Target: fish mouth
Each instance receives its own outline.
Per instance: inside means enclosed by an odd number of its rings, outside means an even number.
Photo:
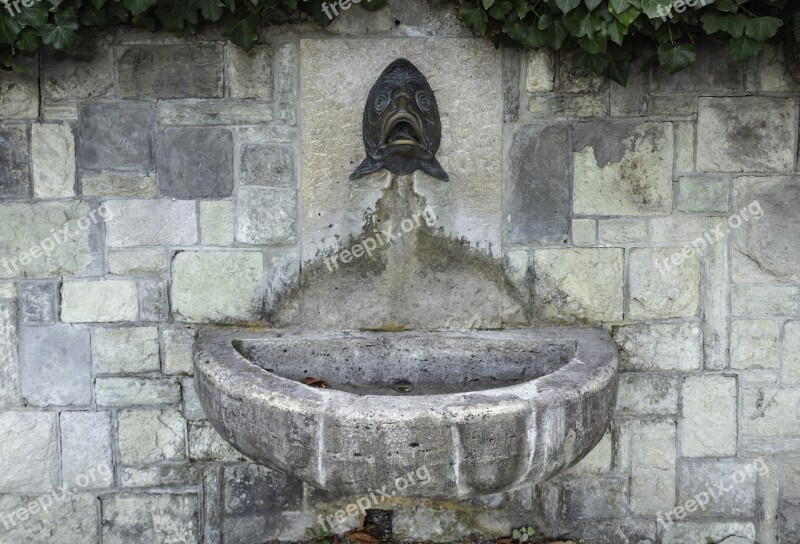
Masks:
[[[388,118],[385,124],[383,143],[380,148],[392,146],[409,145],[420,147],[424,147],[422,143],[422,131],[418,119],[411,114],[405,111],[401,111],[394,114]]]

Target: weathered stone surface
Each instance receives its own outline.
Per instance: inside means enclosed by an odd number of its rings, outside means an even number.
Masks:
[[[571,231],[572,233],[572,240],[575,245],[594,246],[597,241],[597,232],[596,221],[592,219],[573,219]]]
[[[189,201],[174,201],[163,199],[154,200],[109,200],[104,204],[114,218],[106,224],[106,240],[109,247],[164,246],[176,246],[195,245],[198,240],[196,203]]]
[[[800,321],[786,322],[784,336],[784,360],[782,368],[782,375],[784,383],[790,383],[795,384],[800,383]]]
[[[536,304],[535,311],[541,312],[542,316],[567,320],[586,319],[601,321],[621,320],[623,308],[623,250],[611,249],[548,249],[534,251],[534,287]]]
[[[800,308],[800,290],[796,287],[773,285],[734,285],[731,291],[731,300],[732,312],[734,316],[772,316],[797,315]]]
[[[54,323],[56,318],[56,283],[52,282],[25,282],[19,284],[18,291],[18,298],[20,320],[23,325],[49,325]]]
[[[598,234],[600,243],[609,245],[613,244],[626,245],[646,242],[648,237],[648,224],[647,220],[633,219],[605,219],[598,222]]]
[[[510,49],[505,49],[502,56],[503,68],[503,118],[504,122],[509,123],[517,122],[519,118],[520,106],[520,88],[523,54],[521,51],[517,51]]]
[[[227,43],[225,50],[227,62],[227,73],[226,82],[228,89],[228,95],[234,98],[257,98],[272,99],[273,79],[272,69],[273,53],[270,45],[257,45],[247,52],[232,43]]]
[[[574,164],[573,210],[578,215],[637,215],[668,214],[672,208],[672,169],[674,149],[672,123],[649,123],[639,124],[619,121],[582,124],[576,128],[573,158]]]
[[[78,129],[78,160],[81,168],[92,170],[120,169],[134,171],[141,174],[146,174],[151,170],[153,161],[153,133],[156,122],[153,104],[137,102],[119,102],[117,103],[89,103],[80,105]]]
[[[47,327],[22,327],[19,333],[20,343],[20,359],[23,396],[31,406],[88,406],[92,400],[90,372],[91,368],[89,331],[82,328],[64,325]]]
[[[190,421],[206,420],[205,414],[201,406],[194,379],[192,378],[183,378],[181,382],[183,402],[183,412],[186,419]]]
[[[616,117],[637,117],[646,115],[648,111],[648,101],[653,92],[649,86],[649,71],[644,68],[645,61],[641,59],[633,62],[626,86],[616,85],[610,85],[610,115]]]
[[[188,438],[189,458],[193,461],[223,461],[227,462],[247,460],[244,456],[237,451],[217,433],[217,431],[206,421],[195,421],[189,423]]]
[[[737,443],[737,380],[736,376],[712,375],[684,376],[682,388],[683,415],[679,423],[682,437],[681,446],[681,454],[685,457],[735,456]]]
[[[713,171],[732,172],[748,171],[767,172],[792,170],[795,161],[798,123],[795,101],[789,99],[750,96],[725,98],[700,98],[698,116],[697,139],[697,167],[699,171]]]
[[[305,39],[300,41],[300,77],[304,111],[313,111],[314,115],[302,115],[300,128],[303,153],[300,158],[303,175],[300,194],[304,237],[302,243],[304,262],[338,246],[340,242],[362,231],[365,209],[374,209],[387,173],[382,172],[354,184],[347,178],[364,157],[361,129],[364,100],[377,75],[392,61],[399,57],[413,58],[416,66],[429,78],[439,105],[442,123],[442,141],[437,157],[450,178],[450,184],[444,184],[420,172],[414,173],[415,189],[435,209],[445,233],[468,241],[474,247],[500,257],[501,178],[502,174],[502,54],[486,42],[468,39],[455,48],[444,42],[421,39]],[[325,153],[313,153],[307,142],[325,142]],[[347,80],[361,82],[355,86]]]
[[[656,116],[692,116],[696,114],[697,106],[697,96],[693,95],[678,95],[668,94],[670,95],[652,96],[650,101],[649,114]]]
[[[120,411],[117,417],[118,421],[119,457],[122,463],[130,464],[149,463],[166,460],[177,460],[186,458],[185,420],[178,411],[169,409],[154,411],[130,410]]]
[[[258,124],[265,124],[273,120],[273,106],[271,102],[260,100],[236,100],[222,99],[216,100],[186,99],[171,101],[159,101],[158,108],[158,121],[163,126],[196,126]]]
[[[795,92],[800,90],[800,84],[792,78],[787,66],[782,46],[775,44],[765,44],[761,59],[761,66],[759,87],[761,91],[772,92]]]
[[[134,378],[122,377],[104,377],[95,379],[95,393],[97,405],[105,407],[128,406],[147,406],[180,403],[180,387],[177,381],[165,379]]]
[[[651,241],[655,244],[668,244],[684,246],[690,246],[697,238],[704,237],[704,233],[708,232],[713,245],[718,243],[718,235],[713,232],[718,225],[721,229],[724,237],[726,225],[725,219],[690,215],[673,215],[663,217],[657,217],[650,219],[651,231]],[[668,271],[676,266],[680,266],[681,259],[677,256],[675,263],[666,263],[662,268]],[[702,252],[706,249],[698,241],[698,246]]]
[[[0,198],[29,198],[31,184],[30,177],[28,133],[27,125],[7,125],[0,127]]]
[[[47,101],[59,101],[104,98],[112,97],[115,93],[114,87],[113,49],[109,37],[95,34],[79,37],[73,51],[56,50],[48,47],[42,49],[43,71],[43,93]]]
[[[159,279],[141,280],[137,283],[139,283],[141,305],[140,306],[140,320],[149,322],[169,321],[169,307],[167,281]]]
[[[570,173],[569,156],[571,145],[570,127],[565,124],[543,126],[531,125],[522,127],[515,135],[509,154],[511,168],[507,193],[506,219],[510,243],[532,243],[545,245],[562,244],[567,242],[569,226],[570,193],[569,177]]]
[[[679,387],[678,377],[658,374],[623,374],[620,378],[617,406],[618,410],[624,413],[638,416],[645,415],[669,415],[678,413]]]
[[[286,189],[251,187],[242,187],[239,191],[237,201],[237,241],[248,244],[279,245],[293,244],[296,240],[297,220],[297,192],[293,189]]]
[[[401,23],[398,26],[395,22],[398,31],[402,34],[410,37],[429,36],[457,36],[464,33],[464,29],[454,11],[443,5],[437,6],[423,0],[389,0],[389,4],[393,18]]]
[[[119,484],[123,487],[162,487],[171,486],[178,487],[199,485],[202,479],[202,468],[196,464],[169,464],[144,467],[119,467]],[[205,493],[210,494],[210,489]]]
[[[202,200],[199,205],[199,217],[200,239],[201,244],[215,246],[229,246],[233,244],[234,240],[234,209],[233,202],[228,200]]]
[[[726,544],[755,544],[755,537],[756,531],[753,523],[744,521],[717,522],[701,521],[685,521],[672,525],[664,531],[661,544],[706,544],[710,538],[712,542],[718,542]]]
[[[75,192],[75,142],[71,127],[65,124],[33,124],[31,130],[31,155],[34,196],[40,198],[56,198],[73,196]]]
[[[739,211],[738,216],[746,215],[749,219],[732,231],[734,246],[732,258],[734,281],[741,282],[751,281],[758,282],[779,281],[789,283],[800,283],[800,238],[796,234],[800,229],[800,186],[796,177],[765,177],[761,178],[741,177],[734,180],[734,209]]]
[[[778,369],[780,365],[780,328],[778,322],[762,320],[757,321],[745,320],[733,320],[731,328],[731,367],[738,369],[750,369],[757,368]]]
[[[5,72],[0,83],[0,119],[36,119],[39,112],[39,96],[38,77],[35,70],[37,63],[31,63],[34,70],[33,74]]]
[[[162,330],[161,336],[162,342],[163,372],[166,374],[180,374],[189,375],[193,374],[193,349],[196,336],[195,330],[188,327],[168,329]]]
[[[275,513],[287,510],[299,510],[301,506],[303,493],[301,480],[255,464],[230,466],[225,468],[224,475],[226,485],[223,496],[225,512],[229,514],[245,514],[275,511]]]
[[[202,198],[230,196],[233,188],[233,140],[229,130],[213,128],[183,128],[179,129],[162,129],[158,135],[158,183],[161,195],[179,198]]]
[[[170,494],[143,494],[121,493],[103,499],[102,539],[105,544],[144,544],[157,542],[161,544],[183,544],[199,542],[199,514],[197,494],[182,495]]]
[[[62,478],[68,488],[94,489],[111,487],[113,483],[112,424],[110,412],[63,412],[60,416],[62,463]]]
[[[594,478],[575,480],[565,483],[563,492],[564,508],[564,513],[568,519],[575,520],[587,518],[600,518],[613,516],[615,512],[626,511],[627,507],[627,482],[622,478],[612,477]]]
[[[675,174],[695,172],[695,124],[688,122],[677,122],[673,124],[675,136]]]
[[[655,422],[634,422],[631,434],[631,512],[640,515],[656,515],[673,507],[675,499],[676,477],[676,424],[672,421],[659,421]]]
[[[609,101],[608,96],[584,95],[565,95],[533,95],[528,104],[528,109],[534,117],[550,119],[554,117],[581,118],[604,117],[608,115],[609,109]]]
[[[728,209],[729,184],[727,180],[711,178],[681,177],[679,181],[679,193],[677,207],[678,211],[693,213],[726,213]]]
[[[694,254],[678,266],[674,266],[675,261],[671,260],[673,255],[683,257],[682,248],[644,248],[632,250],[630,254],[630,290],[629,313],[631,318],[636,319],[679,317],[694,317],[698,315],[700,306],[700,260],[698,255]],[[663,264],[670,261],[670,265]]]
[[[606,94],[610,83],[608,79],[596,74],[588,68],[576,66],[572,59],[572,55],[561,52],[559,55],[559,90],[564,93],[579,93]]]
[[[149,249],[113,250],[108,251],[108,270],[110,274],[114,275],[129,276],[148,276],[164,274],[167,270],[167,262],[166,255],[163,249],[159,248]]]
[[[223,46],[216,44],[194,44],[192,45],[140,45],[122,46],[117,48],[117,67],[120,97],[124,99],[158,98],[210,98],[221,97],[223,93]]]
[[[97,218],[85,202],[48,202],[35,204],[19,203],[0,204],[0,255],[5,255],[0,261],[0,277],[48,277],[81,275],[99,272],[99,255],[92,240],[97,230]]]
[[[671,75],[661,70],[654,71],[655,79],[655,84],[658,90],[669,92],[695,92],[703,93],[734,92],[743,90],[744,78],[744,67],[728,56],[725,45],[709,39],[701,39],[698,44],[697,61],[687,69],[676,74]]]
[[[610,431],[606,433],[603,438],[592,451],[591,451],[580,461],[568,470],[572,474],[586,475],[591,474],[605,474],[611,471],[613,454],[613,444]]]
[[[61,289],[61,320],[67,323],[104,322],[135,321],[138,315],[138,301],[137,288],[134,282],[126,280],[119,280],[81,281],[73,280],[64,282]]]
[[[0,412],[0,493],[47,493],[58,485],[59,471],[57,424],[57,414],[53,412]]]
[[[99,172],[81,172],[81,179],[82,195],[87,196],[115,196],[152,197],[158,194],[156,179],[154,174],[143,176],[121,173]]]
[[[244,145],[242,149],[240,182],[244,185],[257,185],[271,187],[294,188],[295,166],[294,152],[292,147],[271,145]]]
[[[345,4],[349,10],[344,12],[344,5],[336,3],[328,6],[332,13],[337,12],[338,16],[335,15],[330,25],[326,27],[326,31],[341,35],[357,35],[378,33],[378,34],[390,31],[394,25],[394,21],[390,10],[387,6],[377,10],[354,9],[350,10],[353,4]]]
[[[668,324],[642,324],[619,326],[613,327],[613,335],[620,349],[620,368],[624,371],[698,370],[701,366],[700,326],[695,323],[672,323]]]
[[[800,402],[800,391],[793,389],[778,389],[774,387],[743,388],[743,405],[742,430],[745,435],[756,437],[785,437],[794,436],[800,432],[800,419],[797,414],[796,408]]]
[[[96,497],[85,494],[76,494],[61,501],[53,500],[51,494],[51,505],[45,510],[40,506],[48,502],[40,496],[0,496],[0,509],[5,517],[0,519],[3,524],[3,531],[0,535],[0,543],[5,544],[33,543],[40,544],[97,544],[97,528],[99,524],[99,511]],[[28,515],[23,522],[18,513],[21,509],[37,513]]]
[[[729,337],[729,294],[730,288],[729,284],[730,272],[728,243],[717,243],[705,252],[703,263],[703,278],[702,301],[704,317],[703,321],[704,367],[710,369],[721,369],[726,367],[728,363]]]
[[[547,48],[541,48],[539,49],[528,49],[527,54],[526,89],[530,93],[543,92],[551,92],[554,87],[554,59],[553,52]]]
[[[779,533],[786,542],[790,542],[800,538],[800,501],[794,500],[787,500],[781,502],[779,507],[778,518]]]
[[[175,255],[172,265],[173,277],[171,298],[176,319],[187,321],[210,322],[238,322],[258,319],[260,303],[260,289],[263,273],[263,262],[261,253],[238,251],[234,252],[180,252]]]
[[[295,126],[297,119],[297,111],[298,67],[298,44],[289,42],[278,45],[273,66],[275,73],[275,97],[278,121],[286,125]]]
[[[17,348],[17,303],[12,299],[2,299],[0,303],[0,406],[20,404],[20,366]]]
[[[756,486],[759,475],[768,469],[766,464],[740,459],[701,459],[695,460],[687,459],[680,463],[678,469],[678,505],[684,505],[690,500],[697,502],[697,496],[703,492],[708,500],[703,506],[690,513],[691,516],[719,516],[737,519],[754,517],[756,510]],[[724,486],[725,493],[712,486],[720,484]],[[709,487],[718,496],[712,497],[709,492]]]

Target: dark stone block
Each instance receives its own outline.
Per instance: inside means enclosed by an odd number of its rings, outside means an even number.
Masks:
[[[800,504],[796,499],[784,500],[780,504],[778,517],[779,527],[779,533],[781,537],[780,543],[789,543],[800,542]]]
[[[79,164],[81,168],[91,170],[131,170],[145,174],[152,169],[153,132],[156,121],[154,108],[151,104],[126,102],[121,103],[87,104],[81,106],[79,115],[78,146]]]
[[[509,156],[511,167],[508,196],[508,231],[510,243],[562,244],[567,241],[570,206],[570,167],[571,155],[570,132],[568,125],[526,125],[515,134]]]
[[[700,39],[697,48],[697,61],[691,65],[685,70],[673,75],[669,75],[663,70],[654,70],[657,90],[664,91],[703,92],[717,93],[724,88],[728,93],[743,89],[745,75],[745,65],[736,63],[728,54],[727,46],[722,43],[708,39]]]
[[[20,317],[23,324],[28,325],[53,324],[55,320],[56,284],[53,282],[25,282],[19,284],[18,289],[20,312]]]
[[[288,510],[300,510],[302,501],[303,491],[302,482],[298,479],[262,466],[251,464],[229,467],[225,468],[224,504],[226,513],[237,515],[257,514],[267,512],[280,512]]]
[[[159,131],[157,157],[159,189],[162,195],[189,199],[215,197],[226,197],[231,195],[234,181],[233,170],[233,141],[231,133],[227,129],[205,128],[179,128]]]
[[[30,196],[30,179],[29,156],[28,129],[27,125],[11,125],[0,127],[0,198],[26,198]]]
[[[120,47],[117,62],[120,96],[128,99],[151,98],[215,98],[223,96],[223,54],[221,45],[208,44],[204,45],[139,45]]]
[[[294,153],[291,148],[280,146],[269,146],[247,145],[243,147],[241,161],[241,184],[246,185],[255,185],[273,187],[292,188],[294,184]]]

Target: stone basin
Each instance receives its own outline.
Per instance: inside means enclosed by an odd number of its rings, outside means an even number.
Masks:
[[[379,488],[398,496],[452,499],[502,492],[527,483],[543,481],[584,457],[601,439],[608,426],[617,395],[618,361],[616,348],[606,331],[589,328],[545,328],[466,332],[320,332],[270,331],[256,333],[207,329],[199,334],[195,352],[196,383],[204,411],[216,430],[238,450],[255,461],[297,476],[313,486],[341,495],[362,495]],[[304,384],[307,377],[324,382],[325,389]]]

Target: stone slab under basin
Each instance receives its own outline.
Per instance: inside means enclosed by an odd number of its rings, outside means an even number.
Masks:
[[[362,494],[386,487],[398,496],[438,498],[464,498],[509,490],[526,483],[542,481],[580,460],[599,442],[608,426],[617,393],[617,351],[606,331],[588,328],[545,328],[462,332],[327,332],[267,331],[259,333],[210,329],[200,332],[195,351],[196,382],[202,405],[215,429],[238,450],[258,462],[295,475],[314,486],[342,495]],[[421,472],[431,477],[399,490],[394,484],[397,477]],[[305,377],[325,381],[326,388],[312,387],[303,383]]]

